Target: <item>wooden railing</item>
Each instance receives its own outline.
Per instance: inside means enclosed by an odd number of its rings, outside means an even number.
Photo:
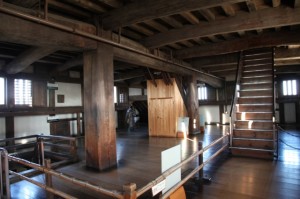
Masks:
[[[231,103],[231,107],[229,116],[230,118],[230,137],[229,135],[230,142],[230,146],[232,146],[233,127],[233,124],[236,119],[236,113],[235,115],[236,109],[237,99],[238,95],[241,76],[242,72],[243,60],[243,52],[241,51],[238,58],[236,74],[235,81],[235,91],[234,91]]]
[[[201,158],[198,165],[190,172],[178,183],[160,197],[161,198],[166,198],[191,178],[198,172],[203,172],[203,167],[225,150],[228,149],[228,133],[213,142],[207,146],[203,148],[201,143],[198,150],[189,157],[164,172],[158,177],[140,189],[136,190],[136,185],[132,183],[124,185],[122,191],[112,190],[106,189],[100,186],[94,185],[90,183],[56,171],[51,168],[51,165],[47,159],[45,159],[43,164],[34,163],[11,155],[7,153],[6,149],[0,147],[0,168],[2,168],[4,176],[0,176],[1,182],[1,197],[9,199],[11,198],[10,187],[10,178],[13,176],[29,182],[38,186],[47,191],[48,194],[58,195],[63,198],[76,198],[71,195],[52,187],[52,177],[55,177],[67,183],[72,184],[85,189],[94,191],[114,198],[125,199],[135,199],[141,196],[146,192],[159,183],[178,169],[197,158]],[[8,161],[20,164],[38,171],[46,175],[46,182],[44,184],[26,176],[11,170],[8,165]],[[203,155],[205,152],[218,144],[221,145],[218,150],[205,161],[203,163]],[[69,138],[63,138],[59,136],[55,136],[61,140],[69,140]],[[42,138],[49,138],[52,136],[42,136]],[[203,176],[199,173],[199,177]]]

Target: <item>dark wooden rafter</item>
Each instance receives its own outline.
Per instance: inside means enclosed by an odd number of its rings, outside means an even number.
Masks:
[[[67,2],[78,6],[86,9],[95,13],[100,14],[106,11],[107,10],[98,4],[93,2],[94,1],[84,0],[64,0]]]
[[[126,72],[127,73],[115,74],[114,76],[114,80],[115,82],[120,81],[122,81],[134,78],[140,77],[144,77],[145,73],[144,75],[144,70],[142,69],[134,69],[134,70]]]
[[[151,81],[156,88],[157,86],[157,82],[156,84],[155,78],[151,70],[147,67],[147,70],[149,77],[150,75]]]
[[[277,7],[281,5],[281,0],[272,0],[272,5],[273,7]]]
[[[274,32],[264,33],[260,35],[250,36],[245,36],[245,37],[229,41],[225,41],[214,44],[199,46],[186,49],[182,50],[178,50],[174,52],[174,57],[181,58],[179,59],[184,59],[198,57],[211,56],[219,54],[225,54],[239,51],[252,48],[258,48],[266,46],[288,45],[289,44],[300,44],[299,36],[300,32],[298,31],[280,31],[278,32]]]
[[[69,60],[63,64],[61,65],[56,66],[54,70],[52,71],[55,72],[59,72],[67,70],[73,67],[83,65],[83,59],[82,55],[79,56],[73,59]]]
[[[235,32],[239,31],[243,31],[268,28],[282,26],[291,25],[300,23],[300,8],[279,7],[277,8],[272,8],[260,10],[250,13],[240,13],[234,17],[230,17],[222,20],[216,20],[207,24],[208,23],[203,23],[196,25],[185,26],[180,29],[174,29],[167,32],[157,34],[144,39],[143,43],[148,47],[155,48],[172,43],[194,38],[201,37],[205,37],[213,35]],[[261,16],[264,16],[264,20],[261,20]]]
[[[54,47],[48,47],[42,46],[44,47],[32,47],[22,53],[12,61],[6,65],[5,64],[5,69],[8,74],[14,74],[22,71],[32,64],[33,63],[42,58],[56,51],[58,49]]]
[[[236,13],[233,7],[229,4],[225,4],[221,6],[227,16],[235,16],[236,14]]]
[[[121,27],[126,26],[144,21],[171,15],[179,13],[192,11],[196,10],[209,8],[226,4],[242,2],[246,0],[204,0],[200,1],[190,0],[183,1],[179,0],[175,0],[171,1],[167,0],[145,0],[143,1],[136,1],[132,3],[118,9],[112,10],[111,12],[107,12],[103,17],[103,27],[110,30]]]

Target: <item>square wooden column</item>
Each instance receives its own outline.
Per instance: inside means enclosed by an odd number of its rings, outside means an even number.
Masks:
[[[84,52],[84,112],[85,134],[86,160],[86,166],[89,167],[100,170],[111,168],[117,164],[116,151],[116,136],[113,91],[114,82],[113,69],[113,50],[111,46],[106,45],[99,43],[97,49],[93,51]]]

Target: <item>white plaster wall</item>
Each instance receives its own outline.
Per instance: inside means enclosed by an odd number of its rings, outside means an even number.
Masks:
[[[129,88],[129,96],[142,95],[142,89],[140,88]]]
[[[81,86],[81,84],[56,82],[57,85],[58,83],[58,90],[55,90],[55,105],[56,107],[73,106],[82,106]],[[57,100],[57,95],[64,95],[64,103],[58,103]]]
[[[4,117],[0,117],[0,139],[5,139],[6,135],[5,137],[6,133],[4,132],[6,132],[5,125],[5,118]]]
[[[209,124],[209,123],[214,122],[220,123],[218,122],[220,122],[219,113],[219,106],[215,105],[217,106],[211,105],[204,105],[206,106],[201,106],[199,107],[200,121],[204,116],[204,121]]]
[[[36,134],[40,134],[49,135],[50,133],[50,126],[48,122],[47,121],[47,115],[42,115],[44,116],[19,116],[14,118],[15,128],[15,137],[19,137],[31,135]]]

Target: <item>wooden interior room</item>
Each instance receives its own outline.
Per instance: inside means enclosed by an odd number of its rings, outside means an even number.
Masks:
[[[281,198],[298,199],[300,194],[300,88],[300,0],[89,0],[0,0],[0,198],[110,198],[131,199],[166,198],[175,199],[196,198],[211,199],[225,198],[250,199]]]

